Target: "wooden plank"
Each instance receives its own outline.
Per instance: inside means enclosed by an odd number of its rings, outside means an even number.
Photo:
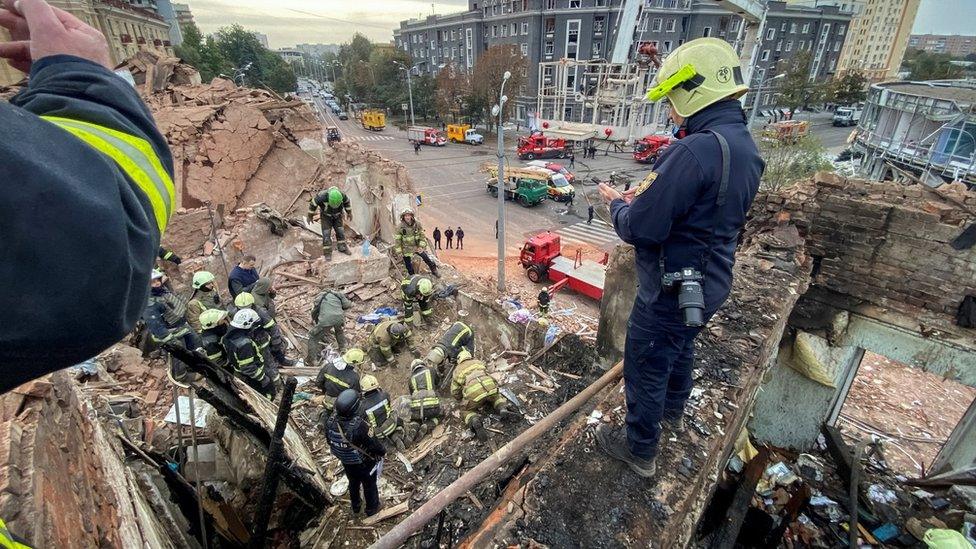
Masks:
[[[317,280],[285,271],[280,271],[275,273],[290,279],[303,281],[311,284],[318,285],[323,285],[322,281]]]
[[[554,381],[554,379],[547,373],[542,370],[538,367],[533,364],[528,364],[527,368],[539,376],[544,380]]]
[[[762,476],[769,458],[768,449],[761,447],[757,456],[748,463],[745,469],[742,480],[735,493],[727,515],[712,539],[710,547],[716,549],[729,549],[734,547],[758,483]]]
[[[554,393],[554,389],[552,389],[538,385],[534,384],[526,383],[526,387],[528,387],[532,389],[544,392],[547,394],[552,394]]]
[[[553,373],[557,374],[564,377],[575,380],[578,380],[582,378],[582,376],[568,373],[557,370],[554,370]]]
[[[385,292],[386,292],[386,287],[382,285],[376,287],[361,289],[353,294],[362,301],[367,301]]]
[[[398,516],[409,511],[409,502],[406,500],[395,506],[387,508],[372,516],[363,519],[362,524],[366,526],[372,525],[392,517]]]

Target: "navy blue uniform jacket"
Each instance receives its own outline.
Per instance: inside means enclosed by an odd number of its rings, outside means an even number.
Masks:
[[[148,141],[167,172],[172,176],[172,159],[164,138],[160,135],[150,114],[131,85],[104,67],[72,56],[56,55],[33,62],[28,87],[8,103],[0,103],[0,188],[3,192],[0,210],[0,307],[8,319],[0,328],[0,391],[6,391],[33,378],[92,357],[129,333],[146,308],[150,275],[158,250],[160,236],[151,203],[115,162],[66,131],[42,119],[38,115],[58,116],[105,126]]]
[[[639,287],[637,301],[645,305],[674,302],[674,313],[678,314],[676,292],[661,293],[661,271],[658,260],[663,256],[666,272],[674,272],[688,266],[701,270],[705,264],[703,285],[706,312],[712,313],[724,302],[731,288],[733,263],[738,237],[759,186],[764,164],[745,124],[745,117],[738,101],[726,100],[707,107],[686,120],[687,136],[668,147],[655,164],[652,174],[638,187],[637,194],[629,205],[619,198],[610,204],[614,228],[622,240],[635,246]],[[725,206],[717,212],[716,200],[722,169],[720,145],[716,137],[703,130],[712,130],[724,136],[729,143],[731,168]],[[709,250],[709,238],[714,226],[715,235]]]

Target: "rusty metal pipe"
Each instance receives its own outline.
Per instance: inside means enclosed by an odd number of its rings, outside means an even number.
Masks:
[[[623,368],[622,360],[596,381],[550,414],[506,444],[437,494],[370,546],[371,549],[396,549],[447,506],[505,463],[540,436],[550,431],[558,423],[573,413],[602,389],[619,378]]]

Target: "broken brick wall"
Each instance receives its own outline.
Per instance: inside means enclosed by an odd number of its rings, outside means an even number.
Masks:
[[[976,215],[976,192],[968,191],[961,185],[947,185],[935,190],[919,185],[908,186],[894,183],[848,179],[829,173],[818,173],[814,179],[776,192],[763,193],[757,197],[752,210],[755,227],[787,212],[805,236],[810,255],[821,258],[813,284],[909,315],[922,311],[945,317],[954,316],[965,295],[976,295],[976,248],[955,251],[949,244]]]

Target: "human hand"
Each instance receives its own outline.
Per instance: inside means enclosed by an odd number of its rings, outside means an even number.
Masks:
[[[0,43],[0,58],[5,58],[15,68],[25,73],[29,72],[32,62],[49,56],[61,54],[71,55],[92,61],[108,68],[113,68],[107,42],[101,32],[83,22],[69,13],[49,5],[43,0],[2,0],[5,9],[0,9],[0,26],[9,30],[12,41]]]
[[[598,190],[603,199],[608,203],[616,199],[625,199],[624,195],[611,186],[605,183],[599,183]]]

